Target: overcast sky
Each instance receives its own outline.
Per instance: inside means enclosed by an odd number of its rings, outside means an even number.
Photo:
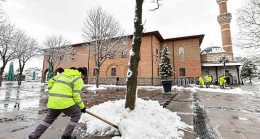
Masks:
[[[60,34],[73,43],[78,43],[83,42],[81,31],[84,19],[86,18],[88,10],[92,8],[101,7],[119,21],[121,25],[126,31],[128,34],[132,34],[134,29],[133,23],[135,4],[135,0],[6,0],[3,5],[4,10],[8,16],[11,22],[31,36],[37,39],[41,45],[47,35]],[[219,14],[219,7],[216,0],[162,0],[161,2],[162,6],[156,11],[148,11],[157,5],[150,3],[151,0],[145,0],[143,10],[143,21],[145,24],[145,32],[154,31],[159,31],[164,38],[170,38],[193,35],[205,34],[205,36],[201,48],[203,49],[210,46],[221,46],[221,38],[220,27],[217,21],[217,17]],[[233,18],[231,22],[231,33],[233,39],[237,33],[236,18],[237,9],[241,7],[242,0],[228,0],[228,11],[232,14]],[[235,50],[234,54],[237,55]]]

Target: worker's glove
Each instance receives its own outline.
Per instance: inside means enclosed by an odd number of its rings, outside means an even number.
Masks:
[[[86,109],[85,107],[82,109],[81,110],[82,113],[86,113]]]

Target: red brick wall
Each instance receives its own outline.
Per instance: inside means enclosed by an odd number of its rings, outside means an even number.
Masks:
[[[186,67],[186,77],[196,77],[201,74],[200,53],[199,39],[190,39],[174,41],[162,42],[154,35],[149,35],[143,36],[140,51],[141,49],[141,59],[139,63],[138,74],[140,84],[159,84],[158,67],[160,63],[160,59],[161,47],[166,43],[171,53],[171,58],[170,58],[172,65],[177,69],[180,67]],[[125,79],[127,73],[129,60],[129,52],[132,47],[132,39],[130,38],[127,44],[127,48],[126,57],[122,59],[122,53],[118,52],[113,59],[107,59],[102,65],[100,71],[100,75],[101,81],[109,79],[108,83],[115,80],[116,77],[119,77],[122,84],[126,81],[121,79]],[[75,47],[77,55],[76,60],[72,61],[72,60],[64,62],[58,66],[63,68],[76,67],[84,67],[88,68],[88,63],[89,61],[89,78],[92,80],[89,82],[94,82],[93,71],[95,67],[95,63],[94,58],[92,52],[90,55],[90,59],[88,60],[88,51],[82,46],[80,45]],[[47,61],[44,61],[43,72],[44,77],[48,69],[48,65]],[[184,48],[185,52],[184,56],[179,56],[178,51],[180,47]],[[116,68],[116,76],[111,76],[111,70],[112,66]],[[176,78],[179,78],[179,74],[178,69],[176,72]],[[154,83],[152,83],[152,78],[154,78]],[[155,53],[157,49],[158,54]],[[114,84],[114,82],[111,83]]]
[[[200,52],[199,39],[189,39],[185,40],[179,40],[174,42],[174,64],[176,73],[175,74],[175,78],[195,77],[201,75],[201,69],[200,56]],[[180,75],[179,70],[179,68],[185,68],[186,74],[186,76],[182,77],[178,75]],[[179,54],[179,49],[182,47],[184,50],[184,54]]]

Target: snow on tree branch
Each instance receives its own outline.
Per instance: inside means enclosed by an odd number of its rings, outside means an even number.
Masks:
[[[52,67],[54,67],[54,71],[60,64],[61,63],[70,60],[74,57],[76,56],[76,54],[75,49],[71,45],[70,41],[66,40],[62,35],[56,36],[57,35],[53,35],[51,36],[47,36],[45,41],[44,42],[44,55],[47,61],[51,64],[52,64]]]
[[[238,11],[238,16],[237,20],[239,29],[240,29],[237,41],[237,45],[241,47],[242,48],[255,48],[259,50],[260,42],[260,0],[246,0],[243,5]]]
[[[115,58],[118,53],[120,54],[124,51],[126,50],[127,42],[129,38],[125,34],[124,30],[123,30],[118,22],[110,15],[100,7],[99,7],[95,9],[92,9],[88,12],[87,17],[84,22],[84,24],[82,28],[82,33],[83,37],[86,42],[84,45],[87,49],[87,53],[94,55],[95,64],[97,68],[96,69],[99,69],[109,56],[109,58]],[[96,78],[97,78],[98,78],[99,72],[99,70],[98,70]],[[97,85],[98,88],[98,79],[97,79]]]
[[[161,3],[159,2],[163,0],[153,0],[150,2],[155,3],[156,7],[152,9],[150,9],[150,11],[154,11],[158,9],[159,9],[159,7],[163,4],[159,4]]]

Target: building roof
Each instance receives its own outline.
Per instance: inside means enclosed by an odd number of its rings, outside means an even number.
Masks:
[[[204,34],[199,35],[185,36],[181,37],[171,38],[164,39],[159,32],[160,31],[154,31],[150,32],[146,32],[141,35],[144,36],[155,35],[157,39],[161,42],[166,41],[170,41],[183,40],[188,39],[199,38],[199,45],[201,44],[204,37]],[[81,42],[83,43],[71,44],[74,46],[78,46],[86,44],[88,42]],[[126,35],[131,38],[134,36],[132,35]]]
[[[202,50],[201,54],[211,54],[216,53],[214,54],[219,53],[226,53],[226,51],[221,47],[215,46],[211,46],[213,47],[208,47],[203,50]]]
[[[219,67],[224,66],[223,63],[201,63],[201,66],[204,67]],[[236,62],[228,62],[230,63],[225,63],[225,66],[239,66],[243,65],[243,64]]]
[[[199,44],[200,46],[202,42],[205,35],[204,34],[200,34],[200,35],[185,36],[182,37],[170,38],[163,40],[166,41],[174,41],[181,40],[190,39],[199,38]]]

